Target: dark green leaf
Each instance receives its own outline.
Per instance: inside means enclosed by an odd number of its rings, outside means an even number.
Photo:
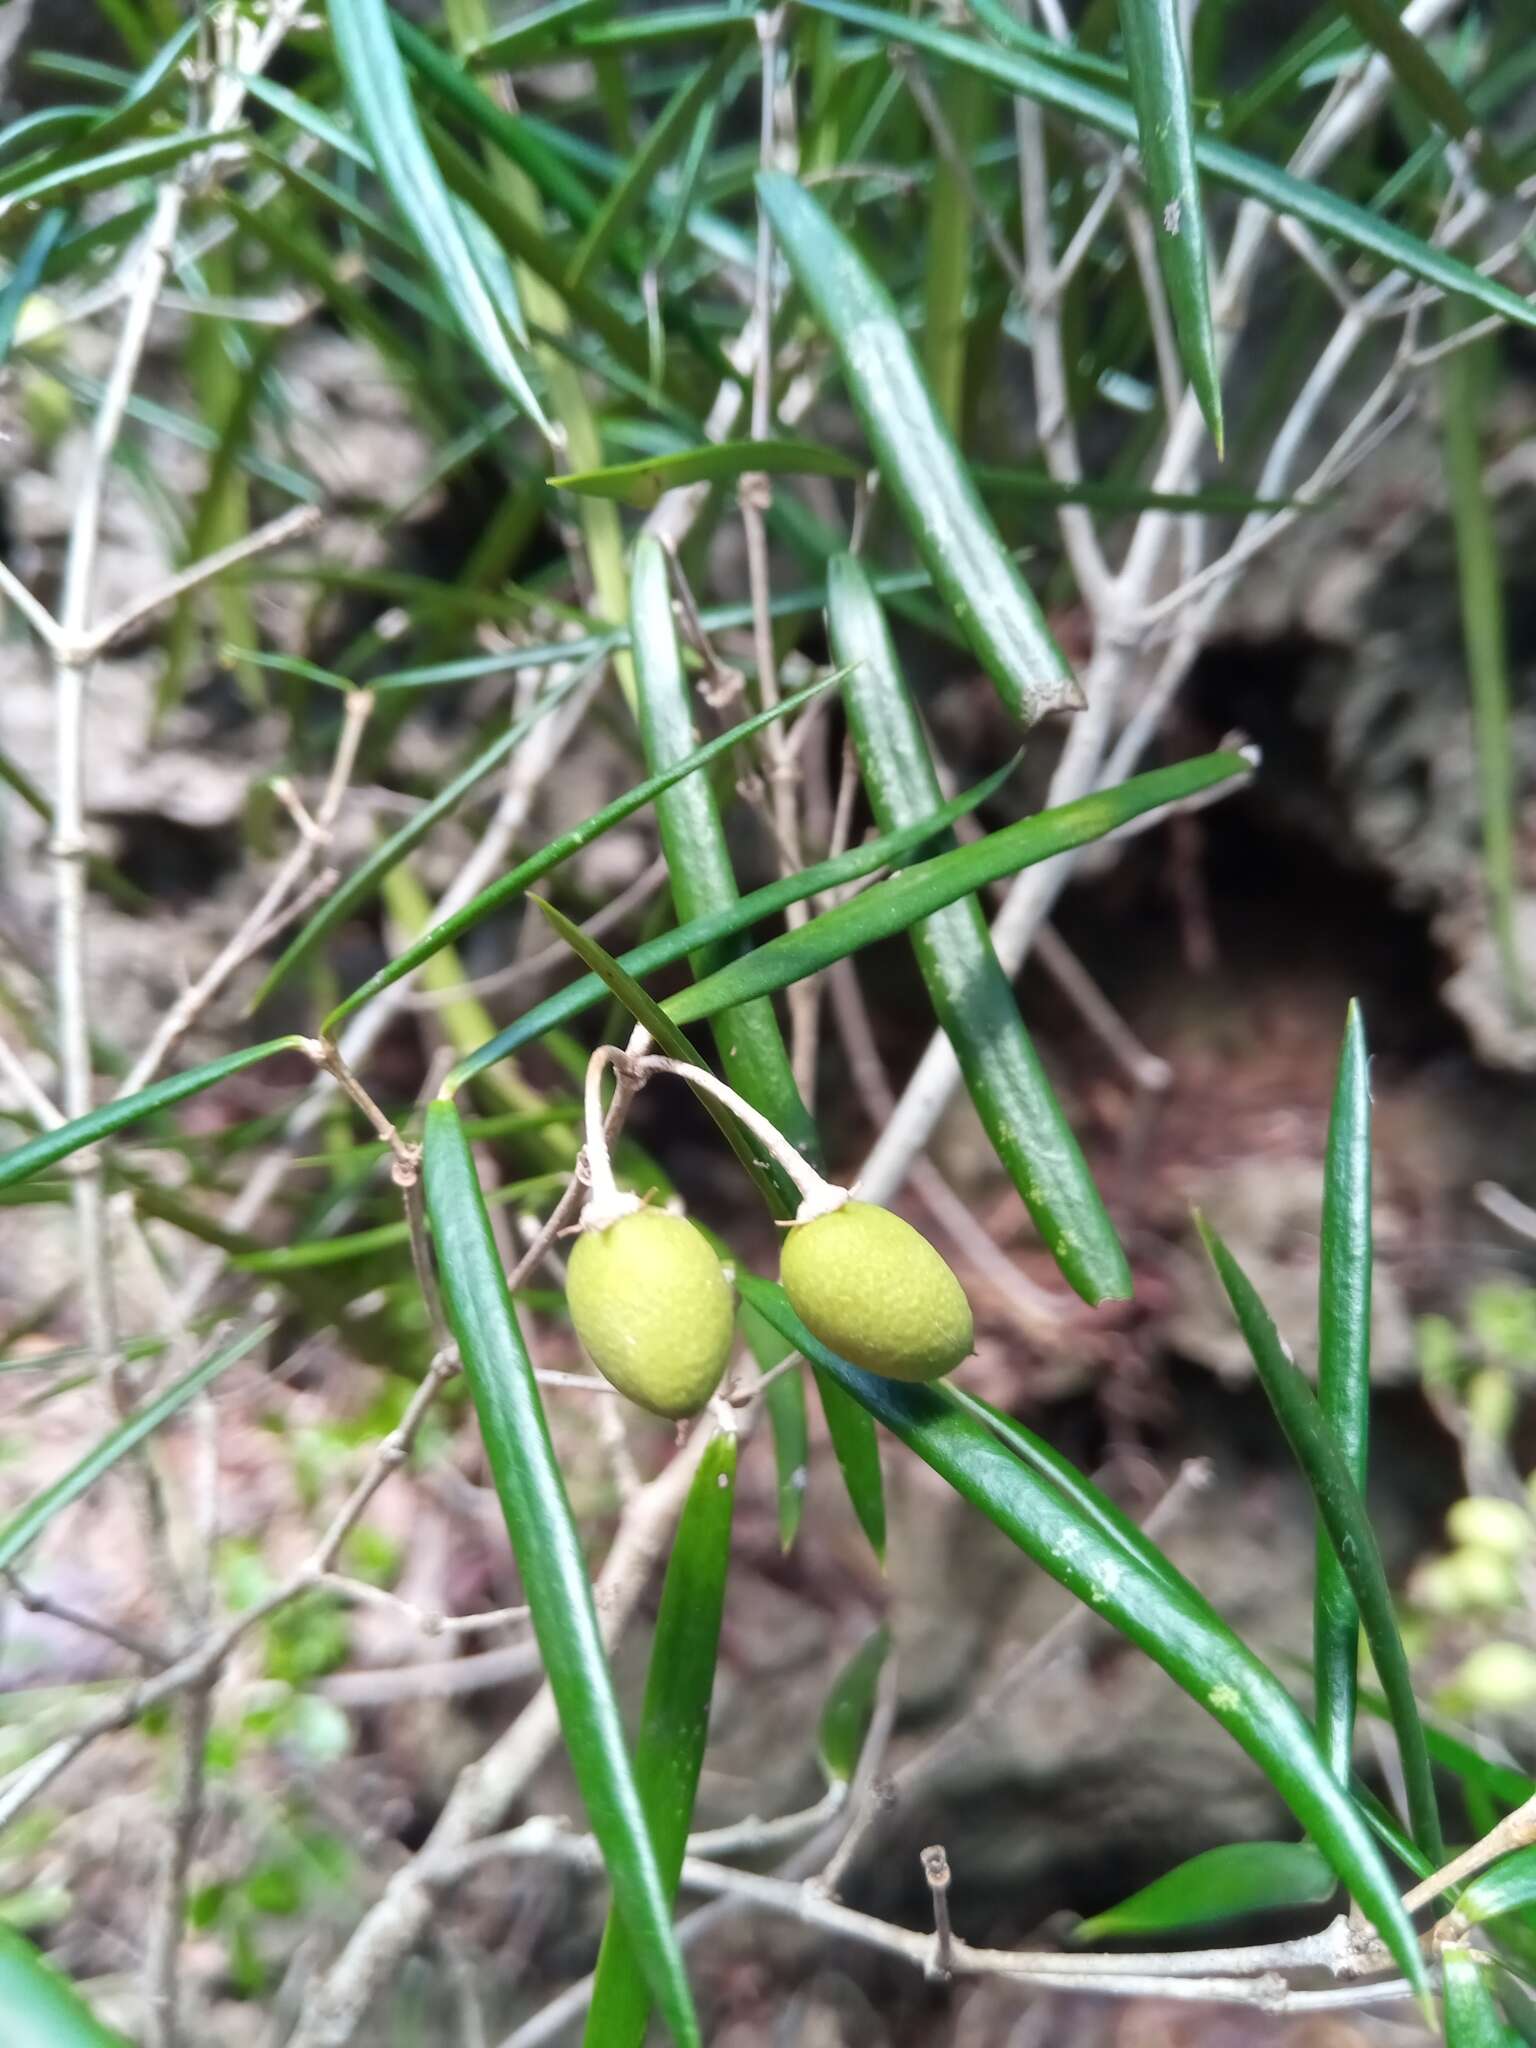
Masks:
[[[854,1776],[869,1731],[879,1682],[890,1648],[890,1633],[883,1624],[869,1635],[837,1675],[824,1704],[817,1734],[817,1753],[822,1768],[830,1783],[848,1784]]]
[[[29,1501],[0,1527],[0,1572],[9,1569],[56,1515],[72,1504],[123,1457],[173,1417],[220,1374],[260,1344],[274,1327],[269,1321],[248,1330],[213,1353],[180,1379],[126,1418],[65,1473]]]
[[[515,1317],[470,1150],[452,1104],[438,1100],[427,1112],[424,1163],[426,1203],[439,1258],[444,1300],[462,1360],[576,1780],[613,1885],[615,1904],[635,1945],[646,1982],[679,2048],[699,2048],[700,2032],[671,1918],[669,1898],[631,1767],[581,1548],[528,1358]]]
[[[164,1108],[168,1108],[279,1052],[308,1049],[306,1039],[290,1035],[247,1048],[171,1077],[133,1095],[110,1102],[79,1118],[61,1125],[0,1156],[0,1188],[8,1187]]]
[[[83,193],[144,177],[156,176],[209,146],[208,135],[196,132],[129,144],[72,161],[48,170],[34,172],[26,163],[10,173],[0,173],[0,193],[5,201],[0,211],[9,212],[67,188],[71,200]]]
[[[1374,1662],[1389,1704],[1402,1765],[1412,1831],[1421,1848],[1438,1862],[1444,1858],[1433,1777],[1408,1665],[1374,1531],[1344,1454],[1323,1417],[1316,1398],[1288,1352],[1257,1293],[1215,1230],[1197,1213],[1197,1225],[1238,1322],[1264,1389],[1314,1496],[1320,1516],[1357,1603]]]
[[[630,621],[639,719],[647,766],[653,778],[677,770],[696,756],[695,704],[686,679],[673,622],[666,555],[657,539],[643,535],[634,548],[630,582]],[[656,795],[656,810],[672,899],[680,924],[734,906],[740,898],[720,814],[708,776],[691,773]],[[739,1005],[715,1022],[714,1037],[725,1079],[806,1157],[820,1159],[817,1129],[800,1096],[772,1002],[761,998]],[[704,976],[742,952],[743,945],[724,943],[697,950],[690,958],[694,976]]]
[[[1372,1284],[1371,1109],[1368,1053],[1359,1006],[1350,1004],[1327,1141],[1319,1281],[1318,1405],[1357,1489],[1364,1489],[1367,1465],[1370,1391],[1370,1335]],[[1324,1525],[1319,1524],[1314,1605],[1314,1658],[1316,1713],[1320,1747],[1342,1785],[1350,1781],[1358,1675],[1359,1615],[1357,1604]]]
[[[25,1937],[0,1921],[0,2012],[4,2015],[6,2048],[130,2048],[126,2037],[100,2023],[66,1978],[52,1968]]]
[[[739,45],[740,29],[726,38],[712,59],[688,74],[651,126],[588,228],[568,273],[574,285],[585,280],[647,197],[660,172],[683,145],[699,111],[716,95]]]
[[[856,1517],[879,1562],[884,1566],[886,1551],[886,1513],[878,1439],[871,1418],[848,1395],[842,1386],[812,1359],[811,1365],[833,1449]]]
[[[1339,1881],[1325,1858],[1310,1843],[1250,1842],[1224,1846],[1196,1855],[1114,1907],[1079,1924],[1073,1938],[1084,1942],[1161,1933],[1271,1910],[1324,1903],[1332,1897]]]
[[[534,6],[470,45],[470,53],[477,62],[502,65],[515,58],[522,61],[537,48],[558,40],[586,14],[599,12],[612,4],[612,0],[546,0],[544,5]]]
[[[1203,207],[1195,155],[1195,135],[1178,0],[1119,0],[1122,37],[1157,250],[1185,369],[1220,454],[1223,442],[1220,373],[1209,294]]]
[[[1400,86],[1434,122],[1459,141],[1477,134],[1477,174],[1496,189],[1509,189],[1509,172],[1491,138],[1480,132],[1477,117],[1453,81],[1435,60],[1423,37],[1409,28],[1387,0],[1342,0],[1342,8],[1363,37],[1385,58]]]
[[[615,499],[642,509],[651,508],[667,490],[695,482],[731,482],[746,474],[811,474],[856,479],[864,474],[862,466],[848,456],[813,443],[793,440],[744,440],[709,444],[590,471],[554,476],[547,480],[552,486],[579,494]]]
[[[976,654],[991,675],[1007,707],[1027,724],[1079,700],[1075,681],[1012,557],[1003,544],[926,385],[897,308],[884,287],[815,197],[784,173],[765,172],[758,177],[758,197],[803,294],[838,351],[847,385],[881,469],[927,567]]]
[[[468,338],[493,378],[547,436],[552,431],[511,345],[507,323],[515,328],[520,318],[510,304],[499,307],[428,147],[391,30],[387,0],[330,0],[330,16],[337,54],[352,103],[383,178]]]
[[[661,794],[775,721],[801,709],[831,682],[828,678],[735,725],[663,771],[653,775],[522,862],[452,916],[435,925],[337,1007],[326,1021],[327,1032],[373,997],[440,951],[497,909],[525,894],[529,885]],[[409,849],[398,844],[408,831],[420,838],[424,824],[420,814],[366,865],[370,886]],[[283,968],[303,940],[312,945],[316,918],[292,945],[269,981]],[[479,780],[486,754],[452,786],[456,801],[471,776]],[[446,790],[432,808],[441,816]],[[497,745],[505,754],[511,741],[505,735]]]
[[[1092,841],[1143,814],[1252,771],[1242,755],[1217,753],[1137,776],[1120,785],[1008,826],[975,843],[921,862],[766,944],[668,1000],[666,1010],[680,1023],[695,1022],[751,997],[787,986],[880,939],[892,937],[941,908],[1035,862]]]
[[[1013,985],[997,960],[980,902],[972,895],[911,926],[911,939],[938,1023],[950,1041],[984,1130],[1067,1280],[1091,1304],[1130,1297],[1130,1268],[1101,1198],[1020,1016]],[[931,814],[941,800],[941,787],[878,600],[859,561],[845,554],[828,564],[828,625],[834,657],[847,672],[844,697],[867,792],[881,828],[891,830]]]
[[[735,1435],[721,1433],[707,1447],[683,1511],[663,1586],[635,1755],[635,1774],[664,1886],[675,1897],[706,1746],[731,1543],[737,1451]],[[651,2004],[646,1978],[623,1920],[611,1910],[602,1939],[584,2040],[588,2048],[641,2048]]]
[[[796,1318],[782,1290],[738,1269],[738,1288],[762,1314],[1048,1573],[1151,1657],[1235,1738],[1258,1764],[1373,1922],[1404,1975],[1422,1993],[1427,1980],[1415,1933],[1363,1816],[1324,1766],[1310,1729],[1280,1682],[1198,1596],[1185,1594],[1130,1553],[1106,1541],[1063,1495],[1018,1459],[942,1385],[910,1386],[861,1371],[826,1350]]]
[[[690,1066],[705,1067],[692,1043],[640,985],[589,935],[578,928],[544,900],[534,895],[531,899],[557,934],[593,971],[666,1056]],[[792,1216],[795,1204],[793,1192],[775,1162],[763,1156],[758,1141],[745,1130],[711,1091],[695,1090],[699,1100],[726,1139],[775,1216]],[[456,1075],[449,1076],[454,1088],[460,1085]]]
[[[885,834],[750,893],[734,906],[661,935],[622,956],[619,965],[636,977],[674,963],[699,946],[734,936],[784,909],[788,904],[875,872],[881,867],[898,865],[959,816],[986,800],[1013,770],[1011,762],[976,788],[955,799],[921,826],[901,833]],[[536,1006],[455,1069],[454,1089],[491,1065],[601,1000],[606,984],[597,975],[588,975]]]
[[[1148,811],[1252,770],[1242,755],[1217,754],[1134,778],[1114,791],[1102,792],[996,832],[978,843],[916,865],[787,934],[764,943],[746,957],[671,999],[666,1008],[676,1019],[710,1016],[750,996],[772,992],[878,940],[896,935],[921,918],[1022,867],[1100,837]],[[801,887],[816,875],[815,888],[827,886],[827,865],[745,898],[735,914],[687,928],[626,957],[626,966],[644,971],[685,954],[703,940],[727,935],[810,891]],[[579,986],[530,1012],[454,1069],[447,1085],[450,1092],[595,999],[592,989]],[[868,858],[870,847],[844,858]],[[919,827],[914,838],[932,836]]]
[[[1520,325],[1536,327],[1536,305],[1424,240],[1403,231],[1322,186],[1296,176],[1212,136],[1196,134],[1195,153],[1199,170],[1208,178],[1260,201],[1278,214],[1294,216],[1316,229],[1446,292],[1472,301]],[[1136,114],[1127,102],[1024,54],[1001,50],[923,20],[901,16],[851,0],[805,0],[805,5],[947,61],[979,71],[1001,86],[1126,142],[1137,141]]]
[[[775,1451],[779,1534],[782,1550],[787,1553],[792,1547],[802,1519],[809,1476],[810,1447],[804,1373],[791,1369],[774,1377],[764,1394]],[[743,1304],[739,1317],[739,1329],[761,1373],[768,1375],[787,1358],[798,1356],[754,1310]]]

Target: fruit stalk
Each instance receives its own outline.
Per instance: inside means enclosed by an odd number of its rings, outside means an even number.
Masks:
[[[804,1223],[837,1211],[850,1200],[850,1191],[826,1180],[767,1118],[742,1099],[733,1089],[707,1069],[651,1053],[640,1057],[618,1055],[624,1070],[638,1077],[654,1073],[673,1075],[720,1100],[752,1135],[760,1141],[794,1184],[802,1199],[794,1221]]]

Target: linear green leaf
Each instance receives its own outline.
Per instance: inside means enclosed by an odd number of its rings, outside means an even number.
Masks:
[[[1443,1849],[1432,1770],[1387,1579],[1370,1521],[1345,1455],[1329,1429],[1316,1398],[1286,1349],[1259,1296],[1218,1234],[1197,1211],[1197,1227],[1237,1319],[1259,1377],[1313,1496],[1330,1540],[1355,1597],[1376,1669],[1389,1705],[1401,1761],[1413,1836],[1427,1854],[1441,1862]]]
[[[546,0],[546,4],[531,9],[486,36],[476,39],[469,47],[469,54],[478,62],[500,65],[513,58],[525,58],[537,47],[557,40],[584,15],[611,5],[611,0]]]
[[[1057,1493],[1064,1498],[1074,1513],[1093,1528],[1102,1541],[1123,1550],[1182,1597],[1198,1599],[1200,1595],[1143,1530],[1066,1458],[1024,1424],[958,1384],[950,1384],[949,1391],[962,1408],[983,1423]]]
[[[712,59],[698,66],[683,80],[654,121],[592,221],[572,261],[569,275],[574,284],[585,280],[646,199],[658,175],[686,141],[697,114],[718,90],[739,46],[741,30],[749,26],[744,20],[739,30],[726,37]]]
[[[883,1625],[874,1629],[840,1670],[828,1693],[818,1725],[817,1757],[830,1783],[849,1784],[856,1770],[872,1720],[877,1687],[891,1647],[889,1629]]]
[[[878,1440],[872,1419],[813,1358],[811,1367],[835,1456],[856,1518],[882,1567],[886,1556],[887,1532],[883,1480]]]
[[[128,2038],[100,2022],[67,1978],[50,1966],[30,1941],[0,1921],[0,2012],[4,2012],[7,2048],[129,2048]]]
[[[400,13],[391,10],[391,27],[404,57],[415,72],[489,142],[534,179],[544,196],[563,208],[573,221],[582,222],[590,217],[596,205],[586,187],[534,133],[528,123],[496,102],[472,80],[459,62],[435,44]]]
[[[514,674],[564,661],[579,661],[629,646],[628,625],[618,625],[566,642],[550,642],[409,667],[370,681],[376,694],[436,687],[491,674]],[[816,613],[826,601],[824,584],[776,594],[769,607],[773,618]],[[747,601],[704,607],[699,617],[711,633],[750,624],[753,610]],[[922,569],[882,573],[873,579],[881,596],[893,596],[928,589],[930,580]],[[381,587],[361,572],[345,572],[345,587],[372,588]],[[492,617],[485,596],[474,597],[475,611]]]
[[[679,768],[697,752],[693,700],[686,679],[673,620],[666,555],[657,539],[644,535],[636,542],[631,565],[630,622],[640,728],[647,766],[654,777]],[[706,774],[689,774],[656,796],[656,811],[673,904],[680,924],[736,905],[739,893],[714,791]],[[808,1157],[819,1160],[821,1147],[815,1123],[802,1101],[771,1000],[763,997],[740,1005],[715,1023],[713,1038],[728,1083]],[[690,955],[694,976],[706,975],[742,952],[741,943],[720,942]]]
[[[306,1049],[307,1041],[296,1035],[288,1035],[242,1050],[171,1077],[137,1093],[105,1104],[84,1116],[61,1125],[0,1156],[0,1188],[9,1187],[75,1153],[164,1108],[168,1108],[279,1052]]]
[[[1520,2036],[1504,2024],[1490,1984],[1495,1965],[1492,1958],[1468,1948],[1450,1946],[1442,1954],[1442,2005],[1446,2048],[1516,2048]]]
[[[1020,1016],[1013,985],[997,960],[980,902],[972,895],[911,926],[910,937],[939,1026],[950,1041],[983,1127],[1065,1277],[1089,1304],[1130,1297],[1130,1268],[1104,1205]],[[866,788],[879,825],[888,831],[930,814],[942,799],[941,786],[880,605],[859,561],[845,554],[828,564],[828,626],[834,657],[847,672],[844,698]]]
[[[887,291],[816,198],[785,174],[773,172],[758,177],[758,197],[801,291],[838,352],[847,386],[883,475],[938,588],[1009,709],[1026,724],[1078,702],[1077,685],[1033,597],[993,523],[930,394],[899,313]]]
[[[160,1428],[219,1375],[262,1342],[275,1326],[269,1321],[246,1330],[125,1419],[67,1471],[0,1525],[0,1571],[8,1570],[57,1515],[75,1502],[124,1456]]]
[[[1185,1597],[1137,1559],[1104,1541],[1057,1490],[1022,1463],[942,1385],[909,1386],[864,1372],[829,1352],[800,1324],[781,1289],[738,1270],[739,1291],[772,1323],[1049,1574],[1145,1652],[1229,1732],[1264,1772],[1372,1921],[1404,1975],[1422,1993],[1427,1980],[1415,1933],[1364,1818],[1323,1764],[1308,1725],[1277,1678],[1198,1597]]]
[[[1468,299],[1522,326],[1536,326],[1536,304],[1341,196],[1211,136],[1196,133],[1195,152],[1198,168],[1208,178],[1257,200],[1280,214],[1289,215],[1453,296]],[[1134,110],[1127,102],[1022,53],[1002,50],[930,23],[861,4],[863,0],[803,0],[807,7],[927,52],[942,60],[977,70],[1003,87],[1129,143],[1138,140]]]
[[[1223,448],[1220,372],[1210,302],[1203,207],[1195,150],[1194,123],[1177,0],[1119,0],[1120,20],[1143,171],[1147,183],[1156,246],[1184,366],[1218,451]]]
[[[792,1548],[802,1520],[809,1474],[810,1447],[804,1373],[792,1369],[774,1376],[763,1395],[774,1443],[780,1544],[785,1554]],[[740,1334],[749,1347],[760,1372],[766,1376],[795,1353],[753,1309],[743,1303],[737,1320]]]
[[[678,2048],[698,2048],[700,2035],[663,1879],[628,1755],[581,1547],[528,1358],[515,1317],[471,1153],[453,1105],[438,1100],[427,1111],[424,1157],[425,1196],[440,1267],[445,1305],[459,1349],[576,1780],[613,1885],[614,1898],[646,1974],[646,1981]]]
[[[1506,1914],[1536,1904],[1536,1846],[1528,1846],[1502,1858],[1472,1880],[1456,1900],[1456,1916],[1470,1927]]]
[[[1385,0],[1342,0],[1342,9],[1365,39],[1384,57],[1399,85],[1437,125],[1459,141],[1478,134],[1478,175],[1498,189],[1509,189],[1509,171],[1491,137],[1481,132],[1476,114],[1418,34],[1413,32]]]
[[[230,1261],[231,1270],[280,1277],[287,1274],[347,1263],[386,1249],[403,1248],[410,1243],[410,1223],[403,1220],[339,1236],[314,1238],[291,1244],[234,1254]],[[564,1170],[542,1173],[499,1185],[489,1199],[492,1205],[526,1202],[538,1195],[565,1188],[570,1175]],[[513,1113],[510,1117],[475,1119],[480,1126],[504,1127],[510,1123],[525,1131],[555,1120],[536,1114]],[[361,1156],[368,1156],[368,1148],[360,1148]],[[473,1126],[466,1126],[467,1134],[473,1134]]]
[[[634,1757],[636,1779],[667,1896],[675,1897],[705,1751],[730,1555],[737,1455],[736,1436],[722,1432],[707,1445],[679,1524],[662,1591]],[[587,2048],[641,2048],[651,2005],[649,1990],[627,1928],[616,1912],[610,1911],[602,1939],[584,2040]]]
[[[663,793],[780,718],[802,708],[834,679],[827,678],[728,729],[664,770],[653,775],[516,866],[451,917],[430,929],[338,1006],[325,1021],[328,1031],[381,991],[417,967],[497,909],[525,893],[530,884]],[[375,870],[368,880],[370,888],[387,866],[394,867],[405,847],[382,864],[383,848],[366,866]],[[419,838],[424,825],[420,815],[407,828]],[[403,835],[397,833],[387,845],[393,850]],[[485,771],[476,763],[474,780]],[[442,797],[433,806],[441,816]],[[508,736],[497,744],[506,752]]]
[[[1536,1797],[1536,1779],[1500,1760],[1485,1756],[1468,1742],[1431,1720],[1425,1723],[1425,1739],[1432,1759],[1450,1772],[1475,1784],[1482,1792],[1512,1808]],[[1366,1686],[1359,1694],[1360,1709],[1388,1722],[1391,1716],[1386,1700]]]
[[[1073,1941],[1084,1942],[1161,1933],[1276,1909],[1326,1903],[1337,1888],[1338,1879],[1325,1858],[1310,1843],[1246,1842],[1222,1846],[1188,1859],[1114,1907],[1080,1923],[1073,1931]]]
[[[1372,1187],[1369,1058],[1359,1005],[1350,1003],[1327,1140],[1319,1280],[1318,1402],[1324,1424],[1339,1448],[1356,1488],[1364,1490],[1368,1458],[1372,1273]],[[1359,1657],[1359,1615],[1355,1597],[1324,1526],[1319,1522],[1314,1603],[1314,1680],[1319,1744],[1340,1782],[1347,1785],[1351,1775]]]
[[[589,471],[548,477],[550,486],[583,495],[613,498],[641,509],[650,509],[669,490],[692,482],[731,482],[746,474],[813,474],[858,480],[864,473],[863,466],[849,456],[811,442],[795,440],[744,440],[709,444]]]
[[[55,247],[68,225],[71,217],[68,208],[56,207],[46,211],[38,220],[0,291],[0,366],[8,360],[22,308],[38,284]]]
[[[949,803],[919,828],[886,834],[751,893],[733,906],[661,935],[621,956],[619,965],[636,977],[677,962],[698,946],[733,937],[792,903],[898,863],[927,842],[956,816],[982,802],[1013,771],[1011,762],[981,785]],[[453,1090],[492,1064],[600,1001],[606,984],[592,973],[535,1006],[454,1070]]]
[[[548,437],[552,430],[511,345],[503,311],[497,306],[425,138],[391,28],[387,0],[330,0],[330,16],[337,55],[350,98],[384,181],[473,347],[499,385]]]
[[[767,942],[737,963],[669,1000],[667,1011],[707,1017],[753,994],[769,993],[881,939],[897,935],[919,919],[1024,866],[1104,835],[1145,812],[1250,770],[1242,756],[1218,754],[1132,779],[1119,787],[1006,828],[977,843],[924,862],[864,891],[856,900],[814,918],[796,932]],[[831,867],[826,863],[746,897],[729,919],[701,921],[624,957],[627,970],[643,973],[678,958],[706,938],[727,936],[808,892],[801,885],[829,886]],[[444,1088],[449,1092],[597,998],[593,988],[576,986],[532,1010],[452,1071]],[[841,858],[867,862],[874,851],[874,843]],[[927,825],[912,830],[909,847],[932,835]],[[953,821],[936,813],[934,827]]]
[[[134,136],[155,112],[179,79],[181,61],[197,33],[197,22],[194,16],[169,35],[143,70],[125,90],[116,105],[94,123],[88,133],[62,145],[49,160],[50,169],[76,161],[88,150],[95,155]]]
[[[600,979],[669,1058],[702,1069],[705,1064],[687,1037],[646,992],[597,942],[537,895],[530,898],[557,934]],[[793,1191],[775,1162],[765,1157],[757,1143],[713,1093],[695,1089],[696,1096],[724,1136],[774,1216],[789,1217],[794,1211]],[[442,1091],[448,1096],[459,1083],[451,1074]]]
[[[309,955],[320,940],[373,896],[385,878],[467,794],[528,736],[582,681],[587,672],[584,668],[548,689],[402,826],[383,840],[361,865],[330,893],[285,948],[250,1000],[248,1012],[256,1011],[299,962]]]
[[[1216,753],[1132,778],[1125,783],[994,832],[981,841],[919,863],[762,946],[668,1000],[665,1008],[680,1023],[697,1021],[752,996],[787,986],[878,940],[894,936],[940,908],[1026,866],[1097,839],[1147,812],[1250,772],[1250,763],[1240,754]]]
[[[209,146],[209,137],[199,131],[125,145],[33,174],[26,163],[7,174],[0,174],[0,217],[67,187],[71,199],[84,192],[124,183],[135,178],[155,176]],[[221,142],[230,140],[240,131],[228,131],[220,136]]]

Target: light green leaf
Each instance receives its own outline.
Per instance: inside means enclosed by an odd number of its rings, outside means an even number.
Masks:
[[[449,918],[430,929],[338,1006],[325,1021],[327,1031],[500,907],[524,894],[532,883],[660,795],[777,720],[801,709],[834,679],[828,678],[741,722],[636,786],[526,859]],[[449,792],[445,791],[433,805],[434,817],[425,821],[420,814],[371,859],[353,880],[355,886],[366,873],[368,889],[410,849],[401,845],[406,833],[414,833],[413,845],[442,811]],[[293,943],[268,980],[269,986],[301,946],[312,946],[322,917],[334,924],[330,904]],[[455,802],[469,778],[481,778],[485,755],[452,786]],[[496,745],[507,752],[508,735]]]
[[[1072,1938],[1085,1942],[1162,1933],[1272,1910],[1324,1903],[1336,1892],[1338,1880],[1325,1858],[1310,1843],[1250,1842],[1224,1846],[1196,1855],[1114,1907],[1079,1924]]]
[[[836,1676],[823,1707],[817,1734],[817,1756],[829,1783],[849,1784],[856,1770],[870,1728],[879,1681],[891,1647],[889,1631],[883,1624],[872,1631]]]
[[[130,2048],[126,2037],[99,2022],[68,1980],[46,1962],[31,1942],[0,1921],[0,2012],[4,2015],[6,2048]]]

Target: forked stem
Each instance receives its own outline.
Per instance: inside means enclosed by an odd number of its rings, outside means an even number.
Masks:
[[[849,1202],[850,1191],[823,1178],[772,1123],[708,1069],[655,1054],[625,1058],[626,1069],[638,1075],[667,1074],[681,1079],[721,1101],[745,1128],[761,1142],[795,1186],[802,1198],[794,1220],[801,1224],[834,1212]]]

